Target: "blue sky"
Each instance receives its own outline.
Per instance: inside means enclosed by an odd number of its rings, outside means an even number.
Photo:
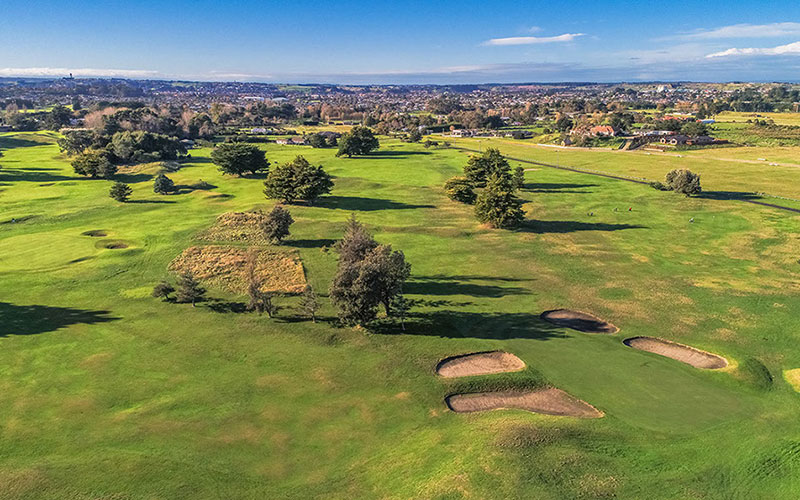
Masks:
[[[77,76],[110,76],[282,82],[380,83],[451,83],[666,80],[727,81],[735,80],[800,81],[800,0],[661,1],[509,1],[359,2],[219,0],[163,1],[0,0],[0,76],[61,75],[70,70]]]

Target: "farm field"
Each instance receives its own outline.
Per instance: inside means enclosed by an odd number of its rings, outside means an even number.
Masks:
[[[110,182],[77,177],[49,133],[0,134],[0,494],[0,498],[458,498],[795,499],[800,488],[800,397],[783,373],[800,367],[800,215],[716,196],[690,198],[619,180],[528,165],[522,192],[528,221],[517,231],[490,230],[476,223],[470,207],[446,199],[441,184],[462,171],[466,153],[382,139],[381,150],[362,158],[336,158],[332,149],[262,144],[273,166],[301,154],[334,176],[334,191],[313,206],[288,206],[296,222],[282,247],[300,255],[308,282],[323,296],[322,322],[312,323],[297,316],[298,297],[281,297],[278,318],[230,311],[245,298],[209,285],[210,303],[169,304],[149,296],[153,286],[168,275],[167,267],[224,213],[272,208],[259,179],[221,176],[205,149],[191,149],[192,158],[171,176],[181,194],[153,194],[151,168],[117,175],[133,187],[132,201],[123,205],[108,198]],[[529,147],[514,140],[451,140],[469,148],[496,146],[510,156],[656,180],[675,167],[701,172],[704,192],[763,192],[800,200],[800,168],[717,159],[795,161],[797,147],[761,152],[733,148],[664,155]],[[378,240],[403,251],[413,270],[405,294],[418,301],[403,331],[386,321],[371,331],[337,327],[326,294],[337,264],[334,245],[351,213],[368,226]],[[449,411],[443,400],[453,392],[556,387],[598,408],[603,418],[576,419],[512,410],[466,413]],[[519,372],[448,380],[435,375],[436,363],[449,356],[495,349],[514,354],[527,366]],[[675,360],[627,347],[622,340],[638,336],[660,337],[720,355],[729,363],[719,370],[701,370]],[[541,312],[564,307],[590,312],[620,328],[613,334],[586,334],[541,320]],[[800,202],[780,200],[780,204],[800,209]],[[213,187],[195,189],[201,179]]]

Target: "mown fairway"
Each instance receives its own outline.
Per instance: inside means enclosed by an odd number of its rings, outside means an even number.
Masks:
[[[107,197],[110,181],[79,179],[46,134],[0,135],[0,455],[0,498],[610,498],[795,499],[800,487],[800,396],[784,380],[781,371],[800,367],[799,215],[729,200],[685,197],[618,180],[545,168],[526,172],[527,225],[517,233],[486,229],[477,225],[470,208],[447,200],[440,187],[466,163],[465,153],[385,141],[379,153],[367,158],[334,158],[334,151],[269,144],[266,155],[275,165],[301,153],[336,177],[333,193],[313,207],[289,207],[296,222],[285,245],[299,249],[309,281],[324,295],[335,271],[336,253],[330,248],[351,212],[370,227],[377,240],[403,250],[413,267],[407,296],[426,301],[414,309],[405,334],[395,325],[379,325],[375,333],[300,320],[292,309],[298,298],[283,298],[279,318],[163,303],[149,296],[152,286],[167,275],[166,266],[222,213],[270,207],[258,179],[222,177],[208,158],[209,150],[192,150],[193,161],[169,177],[185,187],[203,179],[217,188],[166,196],[153,194],[151,170],[118,176],[135,188],[131,203],[121,205]],[[657,159],[642,154],[557,152],[508,144],[500,149],[513,156],[572,165],[652,178],[683,165],[701,172],[706,190],[761,191],[797,198],[799,169],[707,160],[700,154]],[[460,415],[446,410],[442,398],[453,391],[552,384],[606,412],[604,418],[583,421],[510,410]],[[496,349],[511,351],[529,365],[524,372],[445,383],[433,374],[437,360],[450,355]],[[726,356],[732,366],[712,373],[622,345],[622,339],[637,335],[665,337]],[[590,335],[555,327],[537,318],[542,311],[560,307],[590,311],[620,327],[617,335]],[[213,288],[211,298],[244,301]],[[128,249],[105,249],[111,240],[126,242]],[[325,298],[323,316],[331,321],[335,313]],[[760,363],[769,368],[773,381],[753,367]],[[82,236],[82,232],[103,229],[105,237]]]

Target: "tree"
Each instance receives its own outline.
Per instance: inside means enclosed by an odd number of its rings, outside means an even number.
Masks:
[[[393,299],[402,293],[403,284],[410,274],[410,265],[405,260],[403,253],[399,251],[393,251],[391,245],[378,245],[365,228],[352,216],[346,228],[344,236],[338,247],[340,255],[336,274],[330,292],[330,297],[337,309],[340,322],[347,324],[364,325],[375,319],[379,305],[383,305],[387,315],[391,315]]]
[[[191,272],[187,271],[179,276],[178,280],[177,301],[181,303],[191,303],[194,308],[196,302],[202,300],[206,294],[206,289],[200,286],[199,282],[196,280]]]
[[[516,190],[520,190],[524,188],[524,169],[518,166],[513,170],[512,179],[511,178],[512,183],[512,187]]]
[[[335,156],[347,155],[349,157],[355,155],[365,155],[379,147],[379,141],[374,135],[371,129],[361,126],[355,126],[348,132],[344,134],[339,142],[339,149]]]
[[[80,175],[89,176],[93,178],[111,178],[116,172],[117,168],[110,160],[108,152],[103,149],[98,149],[88,148],[81,153],[72,160],[71,164],[75,172]]]
[[[121,182],[115,182],[112,186],[109,192],[109,196],[113,199],[117,201],[122,203],[126,202],[132,193],[132,188],[128,184]]]
[[[274,244],[279,244],[281,240],[290,234],[289,228],[294,221],[289,211],[278,205],[276,205],[261,224],[261,228],[268,240]]]
[[[174,191],[175,189],[174,182],[168,177],[164,173],[159,173],[154,180],[153,188],[155,193],[164,195]]]
[[[56,141],[61,151],[71,155],[82,153],[85,149],[95,146],[103,146],[106,144],[100,144],[101,138],[93,130],[76,129],[78,130],[65,130],[62,137]]]
[[[694,173],[687,169],[676,169],[667,173],[664,184],[673,191],[685,194],[687,196],[701,193],[700,175]]]
[[[312,287],[309,284],[305,289],[303,293],[299,308],[303,314],[312,319],[312,322],[316,323],[316,316],[321,306],[318,298]]]
[[[566,115],[562,115],[555,123],[556,129],[563,133],[569,131],[573,127],[573,123],[571,119]]]
[[[524,213],[521,207],[523,203],[515,195],[511,180],[508,175],[494,174],[489,179],[486,187],[478,196],[475,207],[475,214],[480,222],[487,223],[496,228],[511,228],[519,226],[524,219]]]
[[[695,122],[689,122],[685,124],[681,127],[681,133],[685,135],[693,137],[702,136],[707,136],[709,133],[707,125],[701,122]]]
[[[415,142],[420,142],[422,138],[422,134],[420,130],[419,129],[415,129],[410,132],[408,137],[410,142],[417,143]]]
[[[314,148],[325,148],[329,146],[326,136],[322,134],[319,133],[308,136],[308,141],[310,146]]]
[[[291,203],[297,200],[301,200],[311,203],[323,194],[330,193],[333,183],[330,176],[324,171],[322,166],[313,166],[302,156],[298,156],[290,162],[282,164],[271,170],[264,184],[264,193],[269,198],[278,199],[286,203]]]
[[[266,312],[269,318],[273,318],[278,313],[278,308],[273,301],[273,293],[268,291],[263,291],[263,281],[258,275],[256,271],[256,262],[254,258],[249,264],[248,275],[248,290],[249,301],[247,309],[251,311],[255,311],[260,314]]]
[[[228,174],[241,176],[248,172],[253,175],[268,170],[270,163],[266,158],[263,150],[254,145],[238,143],[228,143],[220,145],[212,151],[211,156],[212,160],[223,174]]]
[[[466,166],[464,168],[466,179],[476,187],[482,187],[486,185],[487,178],[491,175],[497,173],[506,173],[510,171],[510,165],[497,148],[488,148],[480,155],[471,155]]]
[[[175,288],[165,280],[155,286],[153,290],[151,295],[156,298],[161,298],[166,301],[170,301],[170,295],[175,292]]]
[[[446,181],[444,188],[448,197],[452,200],[468,204],[473,204],[477,197],[476,193],[474,192],[472,183],[464,177],[453,177]]]
[[[398,295],[394,301],[394,309],[397,317],[400,321],[402,330],[405,331],[405,320],[412,305],[412,301],[408,300],[402,295]]]
[[[72,118],[72,112],[66,107],[62,105],[55,105],[45,118],[44,125],[47,129],[57,131],[64,127],[69,125]]]

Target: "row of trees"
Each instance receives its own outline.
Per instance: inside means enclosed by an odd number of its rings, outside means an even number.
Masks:
[[[518,227],[524,220],[523,201],[516,196],[517,191],[524,186],[524,170],[520,167],[512,170],[507,160],[494,148],[489,148],[480,155],[472,155],[464,168],[464,176],[451,178],[445,184],[444,188],[447,195],[452,200],[467,204],[474,204],[476,218],[481,222],[496,228],[508,229]]]

